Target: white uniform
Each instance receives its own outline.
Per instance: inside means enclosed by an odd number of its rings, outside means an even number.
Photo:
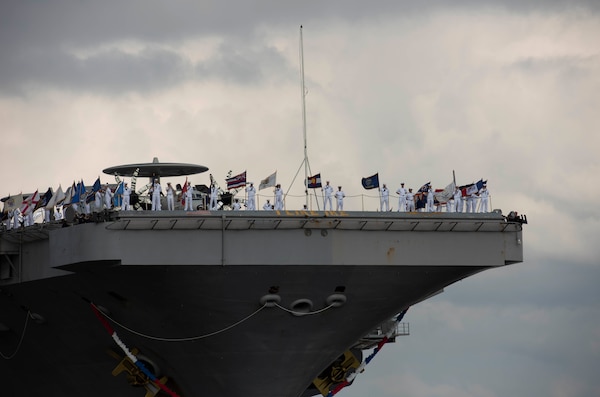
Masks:
[[[212,210],[217,209],[217,205],[218,191],[217,187],[214,185],[212,186],[211,187],[210,196],[210,200],[209,209]]]
[[[339,190],[335,192],[336,202],[336,211],[343,211],[343,200],[345,196],[344,192],[341,190]]]
[[[98,212],[102,210],[102,193],[99,189],[95,194],[95,210]]]
[[[174,190],[170,184],[168,184],[167,187],[167,204],[169,212],[174,210]]]
[[[271,210],[273,209],[271,204],[269,200],[267,200],[265,204],[263,206],[263,210]]]
[[[427,207],[426,211],[429,212],[433,212],[434,210],[434,194],[433,189],[429,188],[427,194]]]
[[[247,203],[247,210],[256,210],[256,201],[255,203],[256,190],[252,184],[246,188],[247,196],[248,194]]]
[[[235,211],[239,211],[241,208],[241,206],[238,200],[236,200],[233,205],[233,210]]]
[[[480,211],[478,212],[488,212],[489,210],[489,192],[486,187],[485,185],[480,192],[481,202]]]
[[[155,182],[152,189],[152,210],[155,211],[161,211],[161,203],[160,201],[162,190],[160,183],[156,182]]]
[[[113,194],[111,190],[108,186],[107,185],[105,189],[104,200],[105,208],[110,210],[112,207],[112,202]]]
[[[399,196],[399,204],[398,211],[401,212],[405,212],[406,210],[406,194],[408,193],[407,189],[406,189],[402,186],[395,192],[400,195]]]
[[[461,190],[457,188],[455,191],[454,196],[454,197],[456,212],[460,213],[463,212],[462,195],[462,194]]]
[[[282,187],[276,187],[275,190],[275,210],[283,210],[283,192],[281,188]]]
[[[381,190],[381,199],[380,197],[381,204],[381,211],[385,211],[389,211],[389,189],[384,185],[382,189]],[[385,210],[384,209],[385,206]]]
[[[188,210],[193,211],[193,202],[192,198],[193,194],[193,188],[189,182],[188,183],[187,188],[185,194],[185,203],[184,210]]]
[[[327,203],[329,203],[329,210],[333,210],[332,203],[333,187],[328,184],[323,188],[324,196],[324,209],[326,212],[327,208]]]
[[[129,187],[125,186],[123,190],[122,206],[122,210],[126,211],[129,210],[130,210],[130,200],[131,190]]]
[[[406,204],[406,211],[410,212],[414,212],[415,210],[414,194],[413,193],[409,191],[410,192],[407,192],[405,196]]]

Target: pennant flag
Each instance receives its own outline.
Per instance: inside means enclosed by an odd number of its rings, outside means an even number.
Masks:
[[[322,186],[320,173],[316,174],[316,175],[308,177],[307,186],[309,188],[315,189],[316,188],[321,188]]]
[[[181,202],[185,207],[185,198],[188,187],[188,181],[186,176],[186,179],[182,189],[182,193],[181,195],[182,199]]]
[[[98,178],[95,182],[93,186],[92,191],[94,193],[100,190],[101,188],[101,184],[99,176]]]
[[[274,173],[270,175],[266,178],[260,181],[259,190],[261,190],[268,187],[274,187],[276,184],[276,172],[277,174],[276,170]]]
[[[378,188],[379,186],[379,182],[378,173],[366,178],[362,178],[362,186],[366,189],[371,189]]]
[[[438,190],[434,193],[434,197],[438,202],[443,204],[448,202],[449,200],[453,198],[454,190],[455,190],[455,186],[454,182],[449,183],[444,189]]]
[[[238,188],[245,186],[246,186],[246,171],[244,171],[244,172],[240,174],[227,179],[226,178],[227,186],[227,190],[231,189]]]
[[[9,196],[7,200],[5,201],[3,209],[6,212],[20,208],[23,202],[23,197],[22,192],[21,194],[13,196]]]
[[[40,197],[38,192],[36,189],[36,192],[32,195],[28,197],[23,202],[21,206],[20,210],[23,215],[27,215],[31,212],[32,212],[35,207],[39,201]]]

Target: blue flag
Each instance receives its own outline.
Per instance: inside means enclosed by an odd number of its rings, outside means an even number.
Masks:
[[[362,186],[366,189],[371,189],[378,188],[379,186],[379,182],[378,173],[366,178],[362,178]]]
[[[71,189],[72,195],[72,197],[70,203],[79,203],[80,199],[80,183],[76,184],[78,185],[76,187],[74,182]]]
[[[99,176],[98,178],[95,182],[93,186],[92,192],[94,193],[100,190],[101,188],[101,184]]]
[[[122,204],[122,197],[124,190],[124,185],[122,180],[118,185],[114,193],[113,200],[114,207],[115,206],[121,206]]]

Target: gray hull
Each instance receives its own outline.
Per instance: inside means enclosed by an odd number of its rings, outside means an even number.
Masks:
[[[0,373],[8,375],[3,383],[8,396],[145,396],[145,388],[130,386],[124,374],[112,376],[121,351],[92,310],[92,302],[126,329],[109,321],[128,348],[136,348],[153,370],[168,378],[167,385],[182,396],[209,395],[259,397],[299,397],[330,363],[380,323],[461,279],[486,269],[522,261],[521,224],[506,222],[501,215],[424,214],[215,212],[211,213],[138,213],[112,214],[110,221],[50,230],[48,226],[4,233],[0,242],[5,261],[11,269],[10,277],[4,276],[0,298],[0,352],[12,353],[19,345],[28,311],[37,315],[28,322],[19,350],[11,360],[0,360]],[[342,295],[345,301],[338,307],[330,307],[331,298]],[[276,296],[278,305],[264,305],[265,298]],[[297,316],[289,311],[310,312]]]

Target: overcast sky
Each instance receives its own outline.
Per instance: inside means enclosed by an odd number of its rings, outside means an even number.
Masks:
[[[402,181],[414,189],[429,181],[437,188],[450,183],[454,169],[459,185],[487,178],[493,207],[526,214],[530,222],[524,229],[525,262],[472,277],[448,288],[446,292],[410,309],[405,318],[411,325],[411,335],[385,347],[342,396],[487,397],[583,397],[600,395],[600,212],[597,200],[600,195],[600,6],[598,1],[453,1],[451,7],[441,1],[204,1],[9,1],[0,12],[0,124],[2,139],[0,196],[68,186],[75,180],[113,182],[115,178],[100,173],[106,167],[153,160],[204,164],[223,187],[227,172],[246,172],[255,183],[277,170],[278,180],[288,192],[288,209],[301,206],[303,169],[292,185],[303,158],[302,115],[299,64],[299,27],[303,24],[308,153],[311,170],[347,192],[346,209],[376,209],[377,202],[360,185],[360,178],[376,173],[394,192]],[[208,173],[192,177],[193,184],[208,183]]]

